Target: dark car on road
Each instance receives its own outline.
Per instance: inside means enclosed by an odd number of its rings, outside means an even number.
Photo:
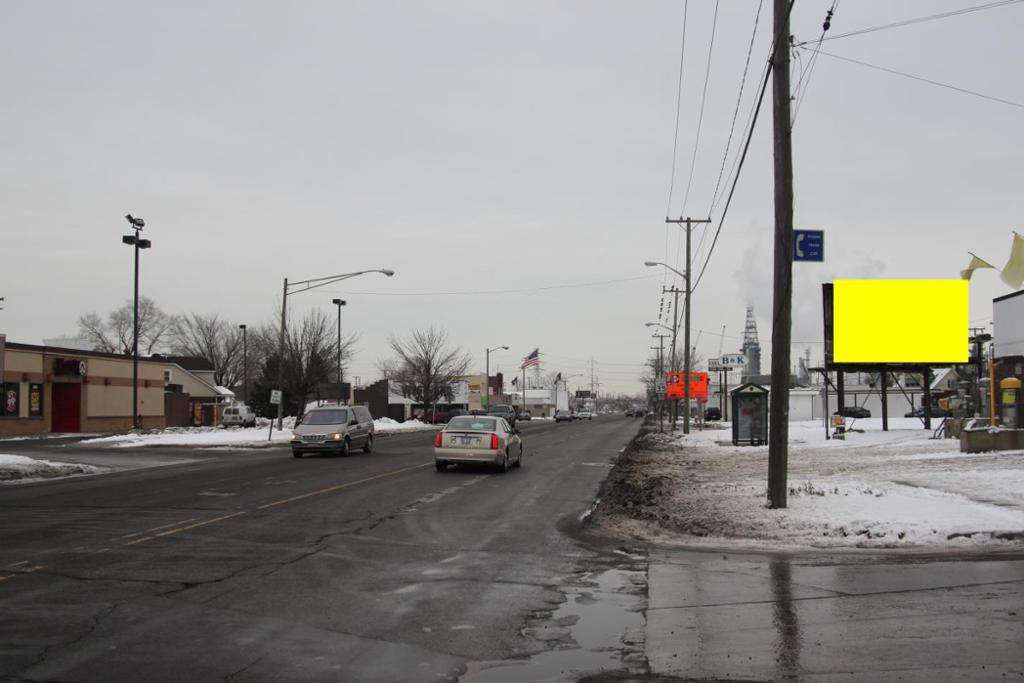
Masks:
[[[714,421],[722,419],[722,414],[721,410],[717,407],[712,406],[705,409],[705,413],[704,418],[708,421]]]
[[[514,428],[517,420],[517,413],[514,406],[507,404],[497,404],[490,407],[487,412],[489,416],[502,418],[506,420],[510,427]]]
[[[860,406],[844,406],[841,411],[837,411],[833,414],[851,418],[871,418],[871,412],[867,408]]]
[[[556,423],[561,422],[570,422],[574,421],[575,417],[570,411],[566,410],[558,410],[555,414],[555,419]]]

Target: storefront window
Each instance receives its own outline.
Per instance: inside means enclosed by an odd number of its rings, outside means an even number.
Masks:
[[[19,415],[20,383],[14,382],[3,383],[3,388],[2,407],[0,407],[0,412],[3,416],[16,417]]]
[[[35,417],[39,417],[43,415],[43,384],[29,384],[29,416]]]

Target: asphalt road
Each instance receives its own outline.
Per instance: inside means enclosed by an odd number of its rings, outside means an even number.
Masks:
[[[44,681],[155,681],[266,680],[423,681],[453,680],[490,662],[526,657],[552,647],[528,625],[549,616],[566,600],[565,585],[597,557],[558,529],[573,525],[590,504],[613,459],[636,431],[637,422],[617,416],[581,423],[524,425],[525,467],[503,474],[483,468],[434,471],[431,432],[378,438],[374,454],[295,459],[283,448],[241,452],[141,451],[131,457],[160,459],[162,467],[2,488],[0,494],[0,679]],[[167,465],[182,456],[195,460]]]
[[[535,423],[524,427],[527,455],[524,467],[504,475],[483,468],[435,473],[430,432],[378,438],[374,455],[293,459],[285,448],[231,452],[164,449],[56,452],[53,458],[102,463],[115,469],[111,474],[0,487],[0,681],[301,681],[510,683],[576,680],[586,671],[590,682],[745,680],[1021,680],[1024,676],[1024,559],[1018,554],[928,556],[871,552],[794,555],[603,547],[599,541],[581,542],[574,531],[614,458],[635,432],[638,422],[617,416],[576,424]],[[5,441],[3,450],[43,454],[48,444]],[[158,467],[126,470],[132,458]]]

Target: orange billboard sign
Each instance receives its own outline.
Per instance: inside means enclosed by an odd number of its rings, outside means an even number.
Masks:
[[[689,392],[690,398],[705,401],[708,399],[708,393],[709,377],[707,372],[695,372],[689,374]],[[666,398],[671,399],[683,399],[685,392],[683,381],[684,373],[678,372],[670,372],[666,374]]]

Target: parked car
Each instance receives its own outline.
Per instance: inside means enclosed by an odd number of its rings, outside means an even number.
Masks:
[[[524,411],[520,411],[517,416],[517,420],[522,421],[531,421],[532,417],[530,412]]]
[[[555,419],[556,423],[561,422],[571,422],[576,418],[570,411],[566,410],[558,410],[555,414]]]
[[[489,407],[487,414],[505,419],[511,427],[515,427],[516,424],[517,414],[514,406],[507,404],[497,404]]]
[[[706,408],[705,411],[704,419],[708,421],[716,421],[722,419],[722,414],[721,409],[717,407],[712,406]]]
[[[860,406],[844,406],[842,411],[837,411],[832,414],[836,415],[840,415],[851,418],[871,418],[871,412],[867,408]]]
[[[442,424],[448,421],[450,417],[450,412],[445,409],[436,408],[428,409],[419,408],[412,411],[411,417],[422,422],[432,424]]]
[[[292,433],[291,445],[293,456],[299,458],[305,453],[330,453],[348,456],[352,448],[361,447],[366,454],[372,452],[374,428],[373,417],[365,406],[340,407],[332,406],[312,409],[305,413],[295,427]]]
[[[435,467],[438,472],[444,472],[449,464],[474,464],[487,463],[497,465],[503,472],[507,472],[512,466],[522,467],[523,445],[517,430],[502,417],[491,415],[487,416],[459,416],[452,419],[435,437],[434,448]]]
[[[936,406],[931,406],[931,416],[940,418],[945,417],[952,417],[952,411]],[[920,418],[925,417],[925,411],[923,406],[919,406],[903,416],[907,418],[915,417]]]
[[[470,411],[466,409],[459,408],[455,408],[448,411],[448,416],[449,420],[454,417],[465,415],[469,415]]]
[[[581,420],[585,419],[588,420],[592,420],[593,416],[593,413],[586,411],[581,411],[576,414],[576,418]]]
[[[224,408],[221,422],[224,427],[238,426],[247,427],[253,427],[256,423],[256,414],[245,404],[237,403]]]

